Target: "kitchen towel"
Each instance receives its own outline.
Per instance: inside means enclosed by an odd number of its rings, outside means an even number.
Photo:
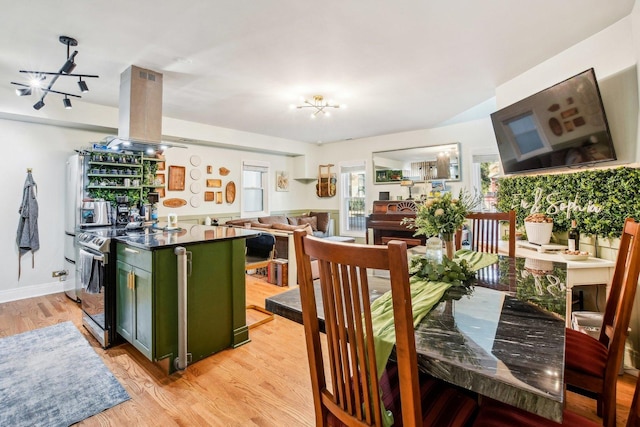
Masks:
[[[101,261],[94,259],[94,255],[86,250],[80,249],[79,251],[80,273],[81,284],[86,293],[99,293],[103,278],[102,270],[100,266]]]
[[[32,268],[34,268],[34,257],[33,253],[39,249],[38,216],[38,204],[36,199],[37,191],[37,186],[32,176],[31,170],[28,168],[27,175],[23,189],[23,197],[19,211],[20,217],[17,233],[17,243],[19,250],[19,260],[18,279],[20,279],[21,273],[21,256],[30,250],[32,253]]]

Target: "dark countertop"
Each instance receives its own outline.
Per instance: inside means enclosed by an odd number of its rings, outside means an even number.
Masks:
[[[563,382],[564,364],[565,326],[561,313],[565,313],[566,289],[566,264],[552,263],[534,269],[526,259],[501,257],[499,262],[479,271],[473,291],[467,295],[448,295],[416,326],[416,344],[420,369],[436,377],[473,391],[536,413],[547,418],[561,420],[564,392]],[[266,298],[266,309],[302,324],[302,313],[298,288]],[[387,278],[372,277],[370,300],[375,299],[390,288]],[[316,298],[319,302],[318,315],[324,328],[321,294],[316,282]]]
[[[147,250],[151,250],[175,246],[186,245],[205,242],[212,242],[231,239],[247,238],[256,236],[261,233],[255,230],[222,226],[211,226],[188,224],[178,224],[179,229],[173,230],[166,230],[166,223],[159,223],[155,226],[138,232],[132,232],[127,235],[114,237],[120,242],[136,247]]]

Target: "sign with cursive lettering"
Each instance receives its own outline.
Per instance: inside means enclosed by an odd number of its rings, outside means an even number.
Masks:
[[[559,192],[553,192],[546,195],[544,189],[537,187],[533,194],[533,200],[527,199],[525,195],[521,194],[513,194],[512,204],[511,209],[517,210],[519,208],[528,210],[530,214],[534,213],[543,212],[549,216],[559,215],[564,214],[567,219],[572,218],[572,213],[578,212],[596,214],[600,213],[604,209],[600,205],[593,201],[589,200],[582,204],[580,204],[578,193],[572,200],[563,199]]]
[[[516,210],[517,223],[522,226],[526,217],[532,213],[543,213],[553,218],[555,233],[569,230],[572,219],[576,220],[582,233],[604,237],[619,237],[626,217],[640,218],[640,168],[621,167],[608,169],[590,170],[564,174],[534,175],[511,176],[500,178],[497,197],[497,208],[501,211]]]

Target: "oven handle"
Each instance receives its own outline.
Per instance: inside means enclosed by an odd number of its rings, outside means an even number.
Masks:
[[[94,250],[91,250],[82,246],[81,245],[80,249],[89,254],[93,256],[93,260],[99,261],[106,265],[107,262],[106,253],[101,253],[97,254]]]

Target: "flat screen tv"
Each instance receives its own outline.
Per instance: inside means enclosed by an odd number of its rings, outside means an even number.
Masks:
[[[579,74],[491,114],[492,120],[504,173],[507,174],[562,167],[575,167],[616,160],[616,156],[598,86],[593,68]]]

